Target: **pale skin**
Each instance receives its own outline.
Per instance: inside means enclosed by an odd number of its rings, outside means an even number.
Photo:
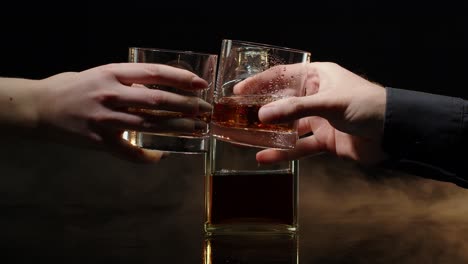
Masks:
[[[364,164],[375,164],[384,160],[386,156],[381,147],[386,100],[386,91],[382,86],[369,81],[334,63],[322,62],[307,63],[307,75],[305,84],[306,95],[302,97],[294,97],[280,100],[263,106],[259,112],[259,118],[262,122],[271,123],[298,120],[298,129],[299,135],[313,134],[300,138],[294,150],[282,150],[268,149],[258,152],[256,158],[259,163],[274,163],[286,160],[296,159],[325,152],[331,153],[343,158],[354,160]],[[248,82],[254,82],[257,87],[268,86],[269,81],[278,79],[278,74],[285,71],[284,66],[278,66],[283,70],[274,69],[268,70],[252,78],[247,79],[235,88],[240,93],[244,87],[253,87]],[[302,66],[292,65],[286,67],[287,73],[296,71]]]
[[[204,89],[208,86],[207,82],[189,71],[164,65],[139,63],[122,63],[103,65],[80,72],[67,72],[58,74],[42,80],[32,80],[16,78],[0,78],[0,126],[3,132],[11,135],[22,134],[49,139],[70,144],[84,145],[94,149],[104,150],[129,160],[143,162],[156,162],[166,155],[162,152],[146,150],[131,145],[121,137],[123,131],[127,129],[142,131],[162,131],[171,127],[195,126],[186,122],[173,124],[167,122],[162,125],[162,121],[141,113],[129,111],[129,107],[143,107],[149,109],[168,110],[191,114],[196,114],[202,108],[210,108],[205,102],[201,102],[196,99],[154,89],[147,89],[143,84],[156,84],[165,85],[186,90]]]

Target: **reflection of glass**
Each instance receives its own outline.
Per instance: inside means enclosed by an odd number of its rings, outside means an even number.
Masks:
[[[310,61],[310,53],[303,51],[263,44],[231,40],[223,40],[220,61],[219,71],[214,96],[214,107],[212,121],[212,132],[215,137],[223,140],[251,146],[268,147],[286,149],[294,147],[298,136],[295,122],[286,124],[263,124],[258,118],[258,111],[261,106],[276,100],[293,96],[302,96],[304,92],[304,83],[306,76],[305,64]],[[274,67],[281,72],[267,80],[256,80],[251,83],[251,87],[240,92],[236,92],[234,87],[249,77],[254,77],[258,74]],[[294,72],[285,66],[296,64]]]
[[[209,233],[293,233],[297,231],[298,177],[298,161],[288,161],[272,165],[258,165],[254,156],[261,149],[231,143],[213,138],[210,153],[211,157],[206,160],[205,193],[205,230]]]
[[[129,111],[135,113],[145,116],[150,119],[156,119],[158,123],[158,132],[125,131],[123,137],[131,143],[137,146],[144,148],[161,150],[173,152],[190,153],[208,152],[209,130],[209,124],[211,120],[212,104],[212,96],[216,71],[217,55],[173,50],[142,48],[131,47],[129,50],[129,62],[154,63],[163,64],[191,71],[208,82],[209,87],[203,90],[191,91],[183,90],[156,84],[146,84],[146,88],[162,90],[167,92],[176,93],[187,97],[187,103],[193,104],[194,111],[186,112],[173,111],[170,109],[150,109],[130,108]]]
[[[205,238],[204,245],[204,264],[246,263],[265,264],[275,263],[288,264],[295,264],[299,263],[298,246],[298,237],[295,235],[261,235],[257,236],[243,235],[222,235],[220,236],[210,236]]]

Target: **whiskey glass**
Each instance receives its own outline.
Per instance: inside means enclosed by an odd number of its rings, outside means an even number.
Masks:
[[[165,129],[158,133],[154,133],[128,130],[123,133],[123,138],[127,140],[132,144],[142,148],[189,154],[206,153],[209,149],[209,140],[210,136],[209,125],[211,120],[213,91],[216,76],[217,62],[218,55],[188,51],[152,48],[130,47],[128,52],[129,58],[129,62],[162,64],[187,70],[194,73],[206,81],[209,85],[206,89],[191,91],[183,90],[157,84],[145,84],[146,88],[157,89],[174,93],[189,97],[195,97],[201,100],[189,100],[193,102],[201,102],[197,113],[193,114],[186,114],[174,111],[134,108],[129,109],[129,111],[138,112],[139,114],[148,115],[152,118],[157,119]],[[200,107],[203,102],[204,107]]]
[[[298,138],[297,121],[288,123],[274,124],[266,124],[261,122],[258,117],[258,111],[263,105],[283,98],[303,96],[305,92],[304,84],[307,72],[306,64],[310,62],[310,52],[266,44],[243,41],[224,39],[222,43],[218,73],[214,95],[214,104],[211,127],[213,136],[221,140],[251,146],[267,148],[288,149],[294,148]]]
[[[248,146],[217,139],[213,137],[211,141],[211,150],[208,157],[205,161],[205,223],[204,227],[207,234],[295,234],[298,229],[298,206],[299,164],[298,160],[284,161],[277,164],[259,165],[256,161],[255,155],[261,148]]]

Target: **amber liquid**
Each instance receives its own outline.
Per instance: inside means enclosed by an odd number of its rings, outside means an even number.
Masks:
[[[254,96],[250,97],[240,96],[238,97],[224,97],[214,104],[214,108],[213,112],[212,121],[218,125],[231,128],[251,129],[260,130],[265,130],[285,132],[293,131],[293,123],[283,124],[266,124],[261,122],[258,117],[258,110],[264,105],[278,99],[270,96]]]
[[[265,224],[277,224],[294,225],[294,177],[291,172],[281,171],[272,171],[267,173],[264,172],[256,174],[251,172],[243,174],[226,172],[227,173],[219,173],[209,176],[211,196],[208,201],[211,210],[208,222],[213,225],[222,224],[240,224],[244,223]]]
[[[146,109],[133,108],[129,108],[128,111],[132,113],[144,114],[145,115],[151,116],[157,118],[168,118],[166,119],[175,118],[191,118],[195,119],[209,123],[211,119],[211,113],[209,112],[202,112],[198,114],[194,115],[171,111],[158,110]]]

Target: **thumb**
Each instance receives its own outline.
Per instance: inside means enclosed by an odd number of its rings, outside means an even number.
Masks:
[[[167,154],[169,153],[165,152],[156,150],[143,149],[143,155],[139,157],[139,160],[148,163],[154,163],[159,162],[159,161],[169,155]]]
[[[106,144],[110,152],[116,156],[122,159],[137,163],[156,163],[160,160],[166,157],[169,153],[163,151],[153,150],[146,149],[135,146],[126,140],[118,136],[117,138],[113,137],[115,138]]]

